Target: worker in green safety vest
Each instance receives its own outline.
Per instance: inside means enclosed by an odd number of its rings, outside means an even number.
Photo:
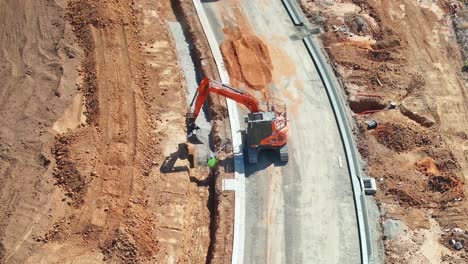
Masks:
[[[217,164],[218,161],[217,160],[214,154],[211,154],[207,161],[207,166],[211,168],[214,168]]]

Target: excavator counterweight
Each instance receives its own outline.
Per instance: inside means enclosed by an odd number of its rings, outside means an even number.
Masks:
[[[256,98],[245,91],[226,85],[208,78],[204,78],[200,83],[190,105],[190,108],[194,107],[192,112],[187,113],[186,119],[187,129],[190,136],[197,129],[199,129],[195,122],[203,105],[206,100],[209,93],[214,93],[229,98],[246,107],[250,112],[245,119],[246,123],[246,129],[243,134],[243,144],[245,148],[249,163],[254,164],[258,162],[258,153],[263,149],[273,149],[278,151],[282,162],[288,162],[287,142],[288,136],[288,123],[285,103],[280,100],[272,98],[266,104],[266,109],[262,110],[259,102]]]

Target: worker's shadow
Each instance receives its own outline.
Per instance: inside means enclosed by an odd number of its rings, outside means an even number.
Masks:
[[[185,171],[189,172],[189,167],[185,166],[174,166],[178,159],[183,160],[188,160],[190,168],[194,168],[194,159],[193,155],[189,153],[187,144],[183,143],[180,143],[176,152],[172,153],[167,157],[163,163],[160,168],[160,172],[165,173],[171,173]]]
[[[218,165],[224,172],[225,173],[233,173],[235,172],[234,161],[234,156],[232,155],[228,155],[230,156],[224,157],[225,158],[219,160]]]

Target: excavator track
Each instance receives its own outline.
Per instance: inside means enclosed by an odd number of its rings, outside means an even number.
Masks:
[[[289,159],[288,146],[286,145],[284,146],[279,149],[280,157],[281,162],[288,162]]]
[[[250,148],[247,148],[247,155],[249,164],[257,164],[258,162],[258,153],[256,149],[252,148],[248,147]]]

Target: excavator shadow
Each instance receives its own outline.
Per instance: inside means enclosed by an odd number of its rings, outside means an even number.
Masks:
[[[281,161],[276,150],[262,150],[259,154],[258,159],[258,163],[256,164],[249,164],[245,154],[244,156],[245,158],[245,176],[248,177],[255,176],[256,172],[261,171],[266,169],[272,165],[275,167],[279,167],[284,166],[289,162],[285,162]]]
[[[187,141],[192,144],[196,145],[200,145],[204,143],[198,138],[198,137],[196,133],[192,133],[192,134],[187,135]]]
[[[163,163],[160,168],[160,172],[165,173],[172,173],[184,171],[189,171],[189,168],[194,168],[194,157],[193,155],[189,153],[188,145],[185,143],[182,143],[178,144],[178,149],[167,157]],[[189,164],[188,168],[186,165],[182,166],[175,166],[176,163],[178,159],[183,160],[188,160]]]

